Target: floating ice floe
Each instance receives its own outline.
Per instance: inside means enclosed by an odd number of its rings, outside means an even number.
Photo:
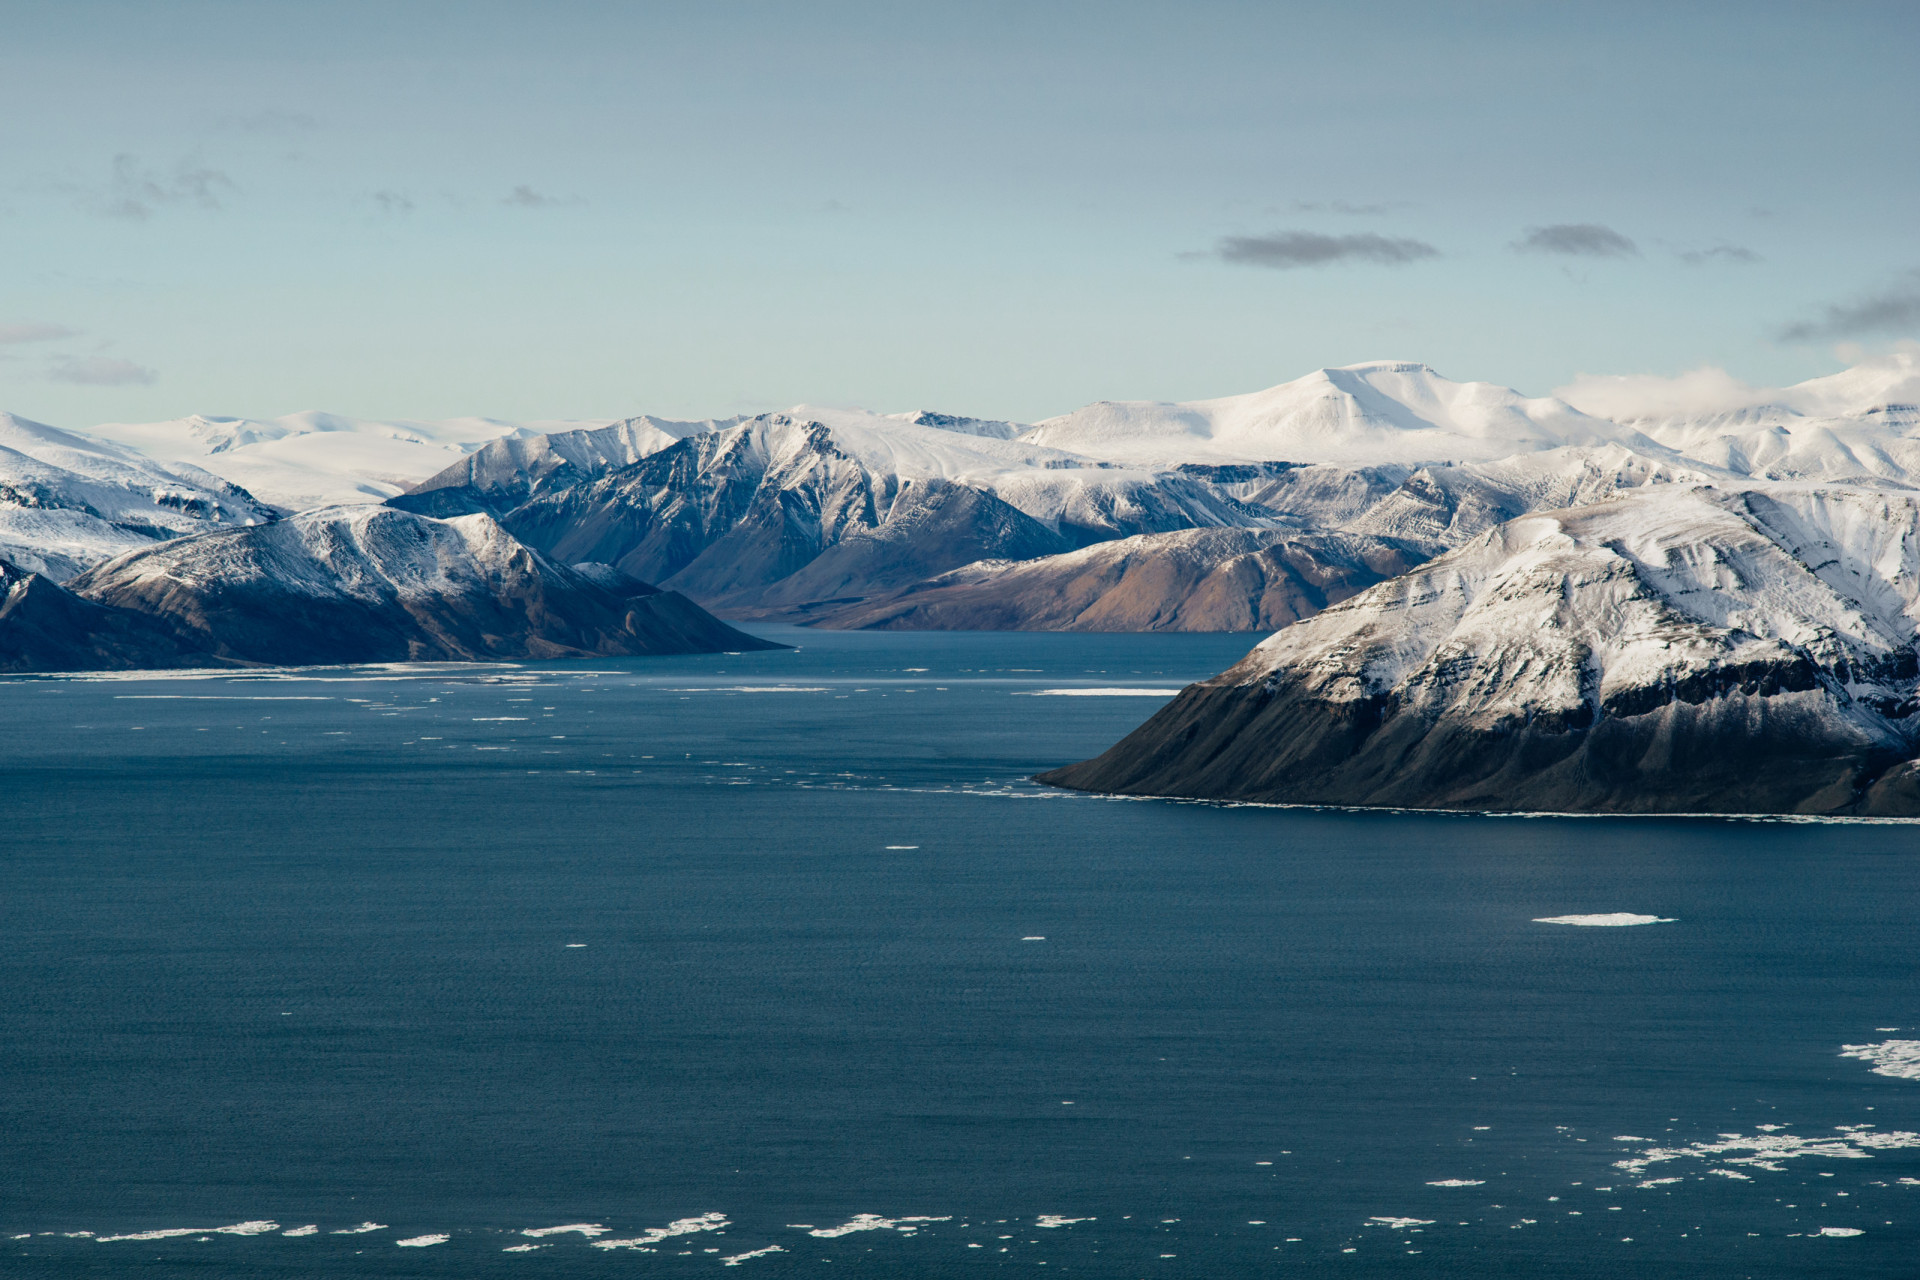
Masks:
[[[594,1247],[603,1249],[626,1248],[640,1249],[650,1247],[665,1239],[678,1236],[720,1229],[728,1225],[729,1219],[723,1213],[709,1213],[676,1220],[664,1227],[647,1229],[642,1235],[629,1238],[593,1241]]]
[[[1043,1228],[1056,1228],[1096,1220],[1092,1217],[1076,1218],[1050,1214],[1041,1214],[1036,1220],[1036,1226]]]
[[[1097,687],[1093,688],[1063,688],[1022,691],[1014,696],[1124,697],[1158,697],[1169,698],[1177,696],[1182,690],[1175,689],[1121,687]]]
[[[1889,1040],[1876,1044],[1842,1045],[1841,1056],[1863,1060],[1873,1064],[1872,1071],[1876,1074],[1909,1079],[1920,1078],[1920,1040]]]
[[[116,1235],[95,1237],[97,1242],[146,1241],[215,1234],[245,1236],[259,1235],[279,1230],[279,1223],[268,1220],[258,1220],[211,1228],[174,1228]]]
[[[1426,1185],[1437,1187],[1447,1187],[1451,1188],[1479,1186],[1484,1185],[1484,1180],[1460,1179],[1429,1180]]]
[[[398,1240],[394,1243],[399,1247],[426,1247],[447,1243],[450,1239],[450,1235],[443,1233],[434,1233]]]
[[[519,1233],[532,1239],[563,1234],[577,1234],[590,1238],[606,1234],[610,1229],[600,1224],[577,1223],[543,1228],[525,1228]]]
[[[367,1221],[356,1226],[334,1230],[329,1234],[339,1234],[348,1235],[369,1233],[387,1229],[386,1225]]]
[[[835,1238],[855,1233],[873,1230],[894,1229],[909,1233],[916,1231],[920,1223],[941,1222],[952,1220],[949,1216],[911,1216],[891,1219],[872,1214],[858,1214],[848,1222],[836,1227],[811,1229],[808,1234],[822,1238]]]
[[[1676,918],[1666,918],[1649,915],[1619,912],[1615,913],[1563,915],[1554,917],[1534,918],[1534,922],[1587,927],[1617,927],[1676,922]]]
[[[1369,1224],[1384,1225],[1395,1228],[1403,1228],[1429,1225],[1433,1224],[1434,1220],[1425,1220],[1406,1217],[1380,1216],[1373,1216],[1368,1220]]]
[[[304,1237],[318,1234],[319,1230],[316,1224],[308,1224],[303,1226],[282,1231],[283,1236],[292,1237]]]
[[[1816,1232],[1810,1234],[1823,1237],[1855,1237],[1865,1234],[1862,1229],[1839,1227],[1822,1227]]]
[[[1748,1137],[1737,1133],[1721,1134],[1717,1142],[1699,1142],[1677,1147],[1649,1147],[1636,1156],[1615,1162],[1615,1167],[1631,1174],[1643,1174],[1654,1164],[1680,1159],[1692,1158],[1776,1172],[1785,1171],[1780,1161],[1806,1157],[1871,1159],[1874,1151],[1920,1148],[1920,1133],[1905,1131],[1874,1132],[1867,1126],[1846,1126],[1836,1130],[1838,1136],[1813,1138],[1783,1133],[1765,1133]]]
[[[503,1247],[502,1251],[518,1253],[523,1252],[531,1252],[550,1247],[550,1245],[530,1243]]]
[[[772,1245],[763,1248],[721,1258],[720,1261],[727,1266],[736,1266],[746,1261],[756,1258],[785,1251],[782,1246]]]

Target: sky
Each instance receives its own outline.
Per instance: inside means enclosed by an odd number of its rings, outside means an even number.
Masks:
[[[1913,4],[1532,4],[732,3],[116,3],[0,1],[0,408],[69,427],[206,413],[262,417],[315,408],[370,417],[711,417],[810,403],[1036,420],[1099,399],[1186,399],[1253,391],[1325,366],[1397,358],[1542,395],[1583,375],[1676,375],[1709,367],[1758,386],[1793,383],[1920,337],[1920,7]]]

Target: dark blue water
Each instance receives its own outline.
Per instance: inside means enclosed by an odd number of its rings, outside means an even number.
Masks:
[[[960,1276],[992,1271],[1108,1277],[1913,1275],[1920,1222],[1919,1090],[1840,1049],[1919,1036],[1920,831],[1908,826],[1369,815],[1103,800],[1034,788],[1026,774],[1101,750],[1160,704],[1152,698],[1031,696],[1063,687],[1173,688],[1237,659],[1245,637],[793,634],[800,652],[546,667],[319,672],[300,677],[0,682],[0,1013],[0,1272],[10,1276],[605,1276],[698,1274]],[[1673,923],[1592,929],[1535,923],[1535,917],[1622,910]],[[521,1235],[577,1223],[607,1232]]]

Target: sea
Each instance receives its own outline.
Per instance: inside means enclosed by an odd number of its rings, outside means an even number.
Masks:
[[[761,628],[784,650],[684,658],[5,679],[0,697],[0,1275],[11,1277],[790,1277],[1888,1277],[1920,1274],[1920,828],[1902,823],[1441,815],[1098,798],[1035,785],[1032,773],[1103,751],[1189,683],[1230,666],[1253,636],[847,633]]]

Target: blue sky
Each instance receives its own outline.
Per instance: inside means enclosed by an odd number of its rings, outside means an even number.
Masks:
[[[1542,394],[1582,373],[1672,373],[1712,364],[1756,384],[1796,381],[1920,333],[1919,5],[1803,5],[686,4],[0,3],[0,407],[69,426],[206,412],[263,416],[314,407],[370,416],[710,416],[809,402],[1037,418],[1101,398],[1188,398],[1253,390],[1326,365],[1396,357]]]

